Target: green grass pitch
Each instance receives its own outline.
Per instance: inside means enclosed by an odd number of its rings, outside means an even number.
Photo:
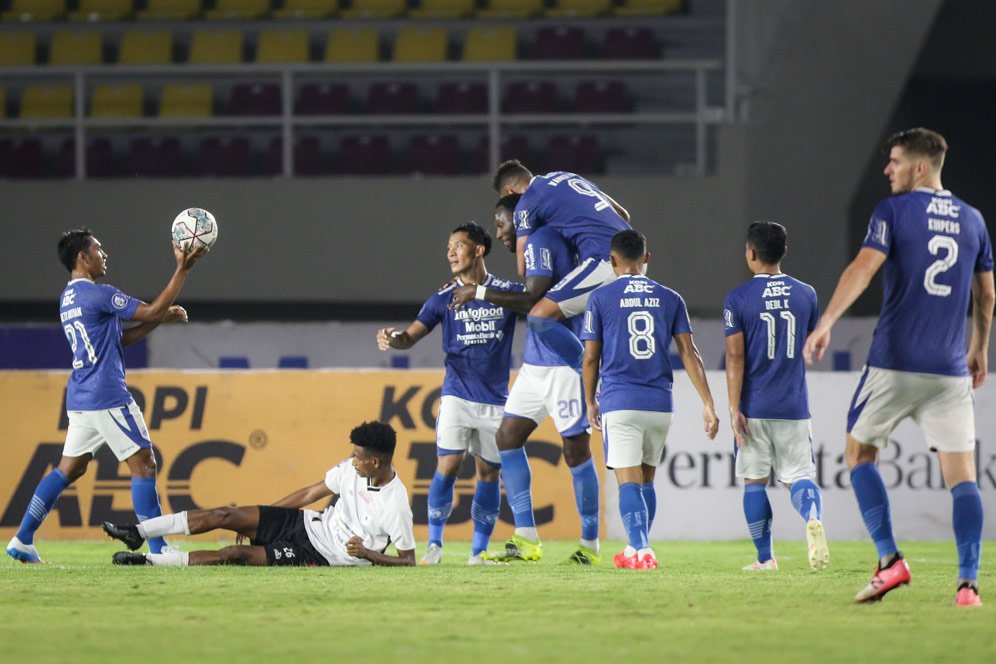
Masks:
[[[831,568],[819,575],[809,572],[803,542],[776,542],[779,573],[741,573],[754,552],[750,542],[657,542],[655,548],[664,566],[653,573],[613,569],[610,558],[622,545],[618,542],[603,543],[603,567],[594,570],[556,565],[572,551],[572,542],[546,542],[541,563],[467,568],[468,543],[447,543],[443,565],[433,568],[123,568],[110,565],[114,542],[40,542],[39,549],[54,564],[28,567],[5,559],[0,567],[0,662],[330,662],[611,662],[788,661],[809,663],[875,661],[992,661],[996,656],[996,566],[985,561],[979,578],[985,607],[953,608],[956,557],[953,542],[902,542],[913,572],[913,582],[875,605],[854,605],[853,594],[868,581],[875,554],[870,543],[831,541]],[[184,549],[205,547],[191,541]]]

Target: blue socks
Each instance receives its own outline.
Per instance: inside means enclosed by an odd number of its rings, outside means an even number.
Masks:
[[[808,521],[815,518],[822,521],[822,508],[821,493],[817,484],[809,479],[804,479],[792,483],[790,494],[792,505],[800,514],[804,520]]]
[[[771,534],[772,512],[766,491],[766,484],[750,483],[744,486],[743,507],[751,538],[753,539],[758,554],[757,561],[763,563],[772,558],[772,543]]]
[[[516,528],[535,528],[535,523],[531,492],[531,472],[524,447],[510,450],[503,450],[499,452],[501,459],[501,476],[505,487],[506,497],[514,517],[514,524]]]
[[[584,348],[579,339],[565,326],[559,320],[537,316],[527,316],[527,324],[530,330],[534,331],[544,343],[551,349],[569,366],[579,371]]]
[[[852,469],[850,476],[853,489],[866,526],[876,546],[880,559],[889,558],[898,551],[893,533],[889,501],[885,486],[877,467],[872,463],[861,463]]]
[[[599,535],[599,483],[593,460],[589,458],[586,462],[570,469],[572,476],[577,508],[581,521],[581,540],[597,540]]]
[[[958,550],[959,564],[959,580],[977,581],[981,550],[983,521],[983,507],[979,490],[976,482],[964,481],[951,489],[953,500],[953,525]]]
[[[638,551],[649,547],[648,512],[640,484],[633,482],[627,482],[619,486],[619,507],[624,527],[627,533],[629,546]]]
[[[16,536],[25,545],[33,544],[33,537],[35,532],[41,524],[61,494],[70,483],[65,474],[56,467],[40,481],[33,495]]]
[[[657,501],[655,485],[651,482],[641,484],[641,489],[648,511],[648,517],[647,521],[648,527],[648,533],[652,526],[655,516],[657,505]]]
[[[131,477],[131,488],[133,508],[140,523],[151,518],[162,516],[162,512],[156,487],[156,477]],[[148,540],[149,552],[159,554],[166,543],[163,537],[155,537]]]
[[[447,478],[436,471],[430,484],[428,500],[429,544],[435,544],[441,547],[443,538],[443,529],[452,511],[453,505],[453,491],[457,476]]]
[[[473,527],[472,556],[487,550],[499,513],[501,496],[498,481],[490,482],[478,480],[471,508]]]

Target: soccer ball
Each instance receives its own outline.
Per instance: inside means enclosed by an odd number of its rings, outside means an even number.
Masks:
[[[184,249],[190,248],[192,250],[200,246],[206,246],[210,250],[218,238],[218,225],[216,219],[209,211],[199,208],[189,208],[179,213],[173,221],[171,233],[174,243]]]

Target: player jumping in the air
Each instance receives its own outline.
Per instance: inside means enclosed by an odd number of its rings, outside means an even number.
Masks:
[[[173,305],[194,263],[208,251],[205,247],[191,251],[172,246],[177,268],[164,290],[149,304],[128,296],[112,286],[96,283],[107,274],[107,256],[98,240],[88,228],[64,232],[58,244],[59,259],[72,276],[61,296],[60,319],[72,352],[72,372],[68,381],[65,399],[69,424],[62,458],[58,466],[42,479],[36,489],[18,530],[6,547],[7,554],[24,563],[43,563],[34,544],[34,534],[65,489],[84,473],[95,452],[105,444],[130,468],[133,509],[140,521],[159,516],[161,511],[156,485],[156,466],[150,438],[142,413],[126,387],[123,348],[139,341],[163,323],[187,320],[187,312],[181,307]],[[158,554],[167,543],[160,537],[149,540],[150,550]],[[121,321],[140,321],[139,325],[122,330]]]
[[[874,210],[863,246],[842,275],[824,314],[805,344],[806,361],[819,360],[829,346],[832,326],[867,287],[874,274],[885,264],[883,305],[868,357],[849,410],[845,456],[851,471],[851,481],[865,524],[877,548],[879,561],[870,583],[856,595],[856,602],[877,601],[894,588],[910,583],[910,568],[899,551],[893,533],[888,495],[876,463],[879,450],[889,444],[889,435],[902,419],[910,417],[919,425],[931,450],[938,453],[943,478],[953,497],[953,523],[959,561],[956,604],[962,606],[980,605],[977,583],[982,538],[983,510],[973,453],[976,445],[973,390],[986,379],[988,346],[995,300],[991,241],[980,212],[941,187],[941,175],[947,144],[941,134],[920,128],[897,133],[887,141],[890,150],[886,170],[894,196],[882,201]],[[966,355],[964,327],[970,299],[972,303],[972,336]]]
[[[814,288],[781,272],[781,261],[787,250],[787,229],[774,222],[762,221],[751,224],[747,232],[746,261],[754,277],[728,294],[724,303],[726,346],[726,368],[730,415],[737,448],[736,473],[745,483],[743,506],[750,534],[757,548],[757,559],[744,570],[777,570],[771,539],[772,510],[765,489],[771,473],[790,489],[792,504],[805,520],[810,567],[818,571],[829,564],[829,553],[822,523],[822,502],[812,450],[812,438],[805,369],[801,351],[804,335],[814,330],[819,314]]]

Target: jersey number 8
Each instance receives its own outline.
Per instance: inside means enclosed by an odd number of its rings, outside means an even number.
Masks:
[[[629,352],[635,359],[643,360],[652,358],[656,351],[656,341],[653,336],[654,330],[654,320],[648,311],[637,311],[631,313],[627,319],[627,326],[629,334]]]

